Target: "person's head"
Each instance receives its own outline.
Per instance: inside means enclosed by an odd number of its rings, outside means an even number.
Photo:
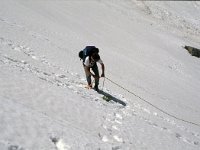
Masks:
[[[93,53],[91,57],[96,63],[98,60],[100,60],[100,57],[98,53]]]
[[[98,54],[99,53],[99,49],[95,47],[93,48],[92,49],[89,53],[91,53],[89,55],[91,56],[96,53]]]
[[[95,47],[94,50],[96,53],[99,53],[99,49]]]

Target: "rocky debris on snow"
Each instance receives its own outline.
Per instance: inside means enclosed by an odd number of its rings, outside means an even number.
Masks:
[[[200,58],[200,49],[195,48],[190,46],[186,46],[184,47],[187,51],[188,49],[188,51],[192,56],[196,56],[196,57]]]

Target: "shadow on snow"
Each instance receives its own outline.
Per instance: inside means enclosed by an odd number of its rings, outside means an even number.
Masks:
[[[126,103],[119,99],[104,91],[100,90],[99,89],[98,93],[103,95],[103,99],[107,101],[111,101],[111,100],[124,106],[126,106]]]

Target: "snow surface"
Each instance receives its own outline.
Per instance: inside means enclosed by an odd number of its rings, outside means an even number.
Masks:
[[[0,150],[134,150],[200,150],[200,144],[200,59],[191,56],[182,46],[189,45],[200,48],[200,2],[163,1],[109,0],[7,0],[0,0],[0,7],[0,129]],[[82,64],[78,57],[78,52],[88,45],[94,45],[98,47],[106,68],[104,88],[102,78],[100,82],[100,88],[114,97],[113,101],[107,102],[102,99],[102,95],[84,88],[86,82]]]

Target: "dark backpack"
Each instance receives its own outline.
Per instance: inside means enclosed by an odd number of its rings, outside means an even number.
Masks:
[[[94,46],[86,46],[85,49],[81,50],[79,53],[79,58],[84,61],[86,60],[84,59],[88,56],[90,56],[94,53],[99,53],[99,49]]]

